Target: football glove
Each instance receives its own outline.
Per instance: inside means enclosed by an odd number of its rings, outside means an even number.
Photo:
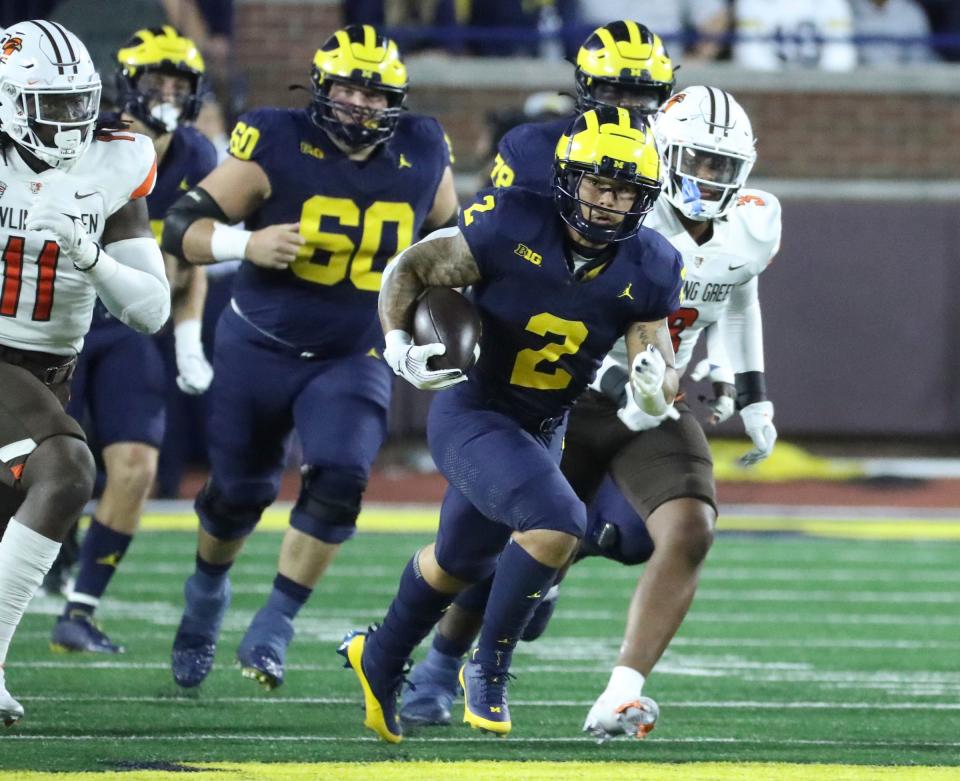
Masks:
[[[778,436],[773,424],[774,408],[771,401],[761,401],[748,405],[739,411],[743,421],[746,432],[756,447],[740,458],[740,463],[747,467],[756,464],[770,456]]]
[[[668,406],[664,398],[662,388],[666,372],[666,363],[660,351],[653,345],[648,345],[646,349],[634,357],[630,375],[630,382],[633,396],[638,407],[650,415],[659,416],[665,414]]]
[[[180,323],[174,328],[175,354],[178,374],[176,381],[180,390],[189,395],[199,395],[207,390],[213,379],[213,369],[204,354],[201,339],[201,324],[199,320],[191,319]]]
[[[621,735],[644,739],[654,728],[659,715],[659,708],[656,702],[650,698],[642,696],[627,700],[605,691],[592,706],[583,725],[583,731],[588,732],[601,743]]]
[[[658,427],[665,419],[679,420],[680,416],[678,411],[671,405],[667,407],[665,412],[661,415],[650,415],[638,406],[632,393],[627,393],[624,405],[617,410],[617,416],[626,427],[632,431],[637,432],[648,430]]]
[[[45,186],[35,198],[30,208],[26,228],[32,231],[44,231],[51,233],[63,252],[78,270],[85,271],[93,267],[98,259],[100,250],[97,244],[89,236],[79,216],[79,210],[75,201],[69,201],[55,194],[63,188],[56,187],[54,181],[48,177]]]
[[[452,386],[468,378],[458,369],[430,370],[427,365],[428,358],[445,354],[446,349],[442,342],[424,345],[413,345],[411,334],[395,328],[385,335],[384,359],[393,371],[419,389],[428,390],[438,390]]]
[[[708,377],[712,384],[715,397],[710,399],[703,395],[699,396],[699,400],[707,405],[711,412],[710,423],[716,425],[724,422],[732,416],[735,411],[735,405],[736,389],[732,381],[733,377],[732,373],[724,367],[710,364],[709,359],[703,359],[694,367],[689,376],[695,383]]]

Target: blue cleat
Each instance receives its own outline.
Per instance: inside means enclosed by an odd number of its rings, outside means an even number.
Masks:
[[[501,737],[505,736],[511,731],[512,727],[507,699],[507,680],[513,677],[509,673],[484,669],[479,662],[473,660],[476,654],[475,649],[469,661],[460,669],[459,680],[464,692],[465,711],[463,721],[472,727],[493,733]]]
[[[461,665],[461,658],[444,655],[431,648],[427,657],[413,668],[408,680],[402,689],[400,717],[404,725],[417,726],[448,726],[451,722],[451,712],[452,704],[459,691],[458,673]]]
[[[109,654],[120,654],[125,652],[125,648],[114,643],[110,639],[93,621],[91,615],[81,610],[73,610],[69,614],[60,616],[52,632],[50,644],[51,650],[58,653],[87,652]]]
[[[382,674],[368,659],[364,660],[364,650],[368,634],[360,631],[350,631],[344,638],[337,652],[346,658],[346,667],[354,670],[363,691],[365,715],[364,726],[372,730],[382,739],[391,743],[399,743],[402,739],[402,729],[397,711],[397,694],[403,682],[403,670],[391,676]]]
[[[536,609],[523,631],[520,640],[531,642],[539,638],[545,631],[551,619],[557,603],[559,585],[553,585]]]
[[[194,688],[204,681],[212,668],[220,626],[231,599],[230,581],[227,577],[223,579],[221,587],[215,591],[204,590],[202,582],[203,576],[195,572],[186,582],[184,589],[185,609],[173,643],[171,662],[173,676],[176,683],[183,688]]]
[[[274,610],[262,608],[253,619],[238,649],[237,659],[240,664],[243,677],[255,680],[268,692],[283,684],[286,650],[295,633],[292,621],[286,616]]]

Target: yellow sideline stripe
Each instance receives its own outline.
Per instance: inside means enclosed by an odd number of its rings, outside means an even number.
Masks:
[[[960,540],[960,520],[904,519],[891,520],[880,517],[851,520],[809,519],[790,517],[755,517],[722,515],[719,524],[720,531],[788,532],[833,537],[867,539],[892,539]],[[358,521],[359,529],[367,531],[405,533],[436,531],[440,508],[398,506],[394,508],[386,507],[372,507],[363,510]],[[142,520],[142,528],[155,531],[196,531],[198,521],[192,512],[179,513],[147,513]],[[268,530],[286,530],[290,513],[288,509],[267,509],[258,528]]]
[[[824,764],[750,763],[690,763],[680,764],[621,762],[513,762],[473,761],[452,763],[416,761],[411,762],[341,763],[182,763],[182,768],[194,771],[185,776],[182,771],[136,770],[124,772],[85,772],[53,773],[30,771],[13,771],[3,777],[9,781],[102,781],[106,779],[122,779],[126,781],[200,781],[316,781],[320,779],[342,781],[409,781],[554,781],[576,777],[580,781],[608,781],[619,778],[648,778],[666,781],[782,781],[878,781],[886,779],[901,781],[944,781],[957,778],[957,767],[895,767]]]

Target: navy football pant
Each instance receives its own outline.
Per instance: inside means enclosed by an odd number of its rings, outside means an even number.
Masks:
[[[469,582],[479,581],[493,571],[497,557],[514,530],[550,529],[581,537],[586,527],[586,510],[559,469],[563,432],[562,427],[550,433],[534,434],[526,430],[511,416],[485,408],[480,389],[467,382],[437,394],[432,401],[428,419],[428,439],[434,462],[450,484],[442,506],[435,555],[440,566],[451,575]]]
[[[83,422],[85,412],[89,412],[92,437],[102,448],[118,442],[141,442],[159,449],[164,433],[166,418],[166,391],[165,368],[160,351],[153,337],[138,333],[118,321],[92,327],[86,338],[72,383],[71,397],[67,410],[76,420]]]
[[[214,379],[211,389],[209,432],[211,485],[217,501],[198,501],[198,510],[204,529],[220,539],[234,539],[250,534],[264,508],[276,499],[285,462],[285,446],[288,435],[295,429],[302,447],[304,464],[308,467],[303,496],[291,516],[292,525],[327,543],[340,543],[353,535],[360,499],[373,461],[385,438],[392,374],[382,360],[363,354],[333,359],[303,359],[260,344],[247,325],[228,306],[218,323],[214,353]]]

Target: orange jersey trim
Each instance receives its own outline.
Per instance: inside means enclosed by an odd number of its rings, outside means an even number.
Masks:
[[[143,182],[134,190],[129,199],[134,200],[148,195],[152,190],[155,182],[157,171],[157,161],[155,156],[151,168]]]

